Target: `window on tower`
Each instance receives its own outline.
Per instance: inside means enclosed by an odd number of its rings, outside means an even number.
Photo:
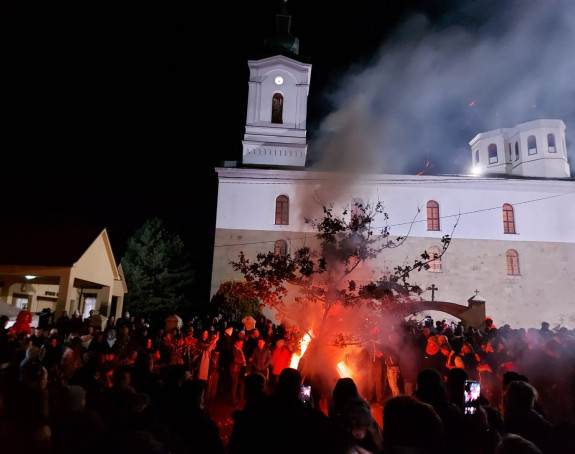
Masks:
[[[504,234],[516,234],[515,228],[514,211],[511,205],[506,203],[502,207],[503,218]]]
[[[439,208],[439,204],[435,201],[432,200],[427,202],[427,231],[439,231],[440,229]]]
[[[286,195],[281,195],[276,198],[275,221],[275,225],[289,225],[289,199]]]
[[[515,161],[519,160],[519,147],[518,142],[515,142]]]
[[[555,138],[556,137],[552,134],[548,134],[547,136],[548,148],[548,152],[551,153],[556,153]]]
[[[534,135],[532,135],[528,137],[528,154],[531,155],[536,154],[537,152],[537,148],[536,139]]]
[[[488,147],[489,164],[493,164],[498,162],[497,149],[497,148],[496,144],[491,143]]]
[[[284,99],[282,93],[274,93],[272,100],[272,118],[271,122],[275,124],[283,124],[283,103]]]

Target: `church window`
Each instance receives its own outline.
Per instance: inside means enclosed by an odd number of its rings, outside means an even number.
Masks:
[[[274,255],[277,257],[285,257],[287,253],[287,245],[286,241],[282,240],[276,240],[274,244]]]
[[[496,144],[493,144],[493,143],[488,146],[489,164],[493,164],[498,162],[497,149],[497,148]]]
[[[519,275],[520,273],[519,266],[519,262],[518,255],[517,251],[511,249],[506,252],[507,274],[508,275]]]
[[[548,134],[547,136],[548,148],[548,152],[551,153],[556,153],[555,138],[556,137],[552,134]]]
[[[534,135],[532,135],[528,137],[528,154],[531,155],[536,154],[537,152],[537,148],[536,139]]]
[[[502,206],[503,218],[504,234],[516,234],[515,228],[514,211],[511,205],[506,203]]]
[[[440,231],[439,205],[437,202],[432,200],[427,202],[427,231]]]
[[[289,201],[288,197],[284,195],[281,195],[276,198],[275,221],[275,225],[289,225]]]
[[[515,142],[515,161],[519,160],[519,149],[518,142]]]
[[[274,93],[272,100],[272,123],[277,124],[283,124],[283,105],[284,99],[282,93]]]
[[[442,272],[442,264],[440,254],[440,249],[436,246],[431,246],[427,252],[430,258],[430,262],[428,263],[429,267],[428,271],[433,272]]]

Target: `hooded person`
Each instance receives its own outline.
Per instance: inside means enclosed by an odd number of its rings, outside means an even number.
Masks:
[[[359,397],[350,399],[345,406],[342,417],[343,425],[343,437],[342,444],[347,448],[346,452],[383,453],[383,437],[382,430],[374,419],[371,410],[370,405],[364,398]]]
[[[10,328],[10,332],[18,337],[25,335],[30,335],[31,331],[32,313],[27,310],[22,310],[18,313],[16,321],[12,327]]]

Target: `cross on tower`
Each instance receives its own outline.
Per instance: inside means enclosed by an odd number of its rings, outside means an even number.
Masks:
[[[476,289],[475,292],[476,296],[477,296],[479,292],[480,291]]]
[[[434,301],[435,295],[435,291],[436,291],[440,290],[434,285],[436,284],[432,284],[432,286],[428,288],[430,289],[432,293],[431,294],[431,301]]]

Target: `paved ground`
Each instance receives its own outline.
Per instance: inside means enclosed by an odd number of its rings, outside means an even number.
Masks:
[[[212,419],[217,423],[220,430],[220,435],[226,447],[233,428],[233,420],[231,415],[234,410],[241,410],[243,407],[243,402],[239,405],[235,407],[230,404],[230,398],[226,396],[224,397],[218,397],[215,401],[208,403],[205,407],[205,409]]]

